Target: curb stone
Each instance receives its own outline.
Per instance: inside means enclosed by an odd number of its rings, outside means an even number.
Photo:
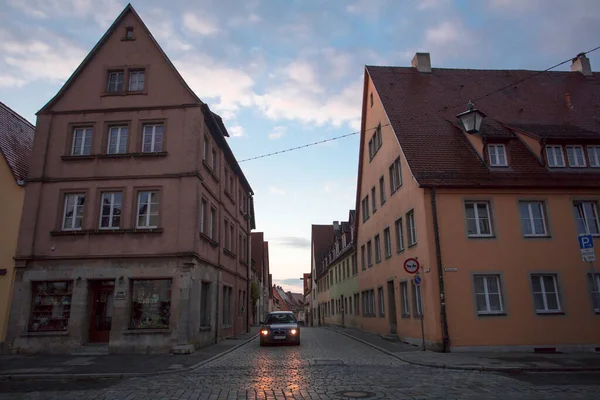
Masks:
[[[173,374],[193,371],[211,362],[228,354],[249,343],[258,337],[258,333],[243,342],[211,357],[205,360],[199,362],[189,367],[185,367],[176,369],[151,372],[110,373],[93,373],[71,374],[59,374],[55,373],[47,374],[18,374],[14,375],[8,374],[0,374],[0,381],[20,380],[43,379],[54,380],[58,379],[63,380],[79,380],[102,379],[121,379],[133,377],[142,377],[149,376]]]
[[[333,328],[326,327],[324,328],[346,336],[371,347],[377,350],[407,363],[419,366],[434,368],[457,370],[491,372],[513,373],[524,372],[595,372],[600,371],[600,367],[550,367],[546,368],[540,367],[489,367],[481,365],[473,366],[460,366],[448,364],[436,363],[411,360],[396,354],[350,334]]]

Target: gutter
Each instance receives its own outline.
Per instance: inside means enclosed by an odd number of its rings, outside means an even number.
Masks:
[[[438,217],[437,214],[436,191],[435,186],[431,186],[431,202],[433,219],[435,243],[438,278],[438,282],[440,293],[440,313],[442,329],[443,352],[449,352],[450,342],[448,328],[446,309],[446,304],[443,271],[443,266],[440,241]]]

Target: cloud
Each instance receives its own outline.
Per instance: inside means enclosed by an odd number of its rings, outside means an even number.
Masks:
[[[0,69],[3,73],[0,79],[3,86],[22,86],[28,83],[40,80],[57,84],[62,84],[72,73],[85,57],[86,53],[79,45],[75,44],[64,38],[42,29],[37,30],[34,34],[36,38],[26,37],[32,33],[26,32],[14,34],[0,29]]]
[[[212,18],[205,15],[198,15],[190,12],[186,12],[183,17],[183,25],[186,30],[191,33],[199,35],[206,36],[214,35],[220,32],[217,21]]]
[[[233,127],[228,128],[228,132],[230,133],[232,137],[240,137],[245,136],[244,129],[242,126],[238,125],[231,126]]]
[[[443,8],[450,4],[450,0],[420,0],[420,1],[417,7],[420,10],[425,10],[438,9]]]
[[[275,187],[271,186],[270,188],[269,186],[269,194],[278,196],[282,196],[286,195],[286,191],[282,189]]]
[[[324,189],[324,190],[326,193],[330,193],[331,191],[331,186],[329,184],[325,184]]]
[[[293,293],[303,293],[303,282],[300,277],[296,278],[278,279],[273,279],[273,284],[282,287],[286,292],[289,291]]]
[[[436,25],[431,27],[426,30],[424,43],[421,47],[428,52],[435,55],[437,59],[453,58],[464,57],[465,54],[478,54],[475,52],[469,52],[469,49],[473,47],[476,43],[475,35],[466,29],[461,20],[445,20]]]
[[[287,129],[286,127],[282,126],[277,126],[273,128],[272,133],[271,131],[268,135],[268,138],[272,140],[279,139],[284,136]]]
[[[186,52],[192,50],[193,46],[183,40],[175,30],[172,19],[167,11],[159,8],[154,8],[144,13],[143,19],[154,37],[155,37],[161,46],[175,52]]]
[[[8,4],[12,7],[19,10],[32,17],[40,19],[61,18],[65,18],[74,16],[80,18],[92,17],[101,28],[107,28],[125,6],[117,0],[8,0]]]
[[[273,242],[279,245],[284,246],[305,249],[310,248],[310,240],[306,238],[302,237],[288,236],[284,236],[280,237],[270,238],[268,242]]]

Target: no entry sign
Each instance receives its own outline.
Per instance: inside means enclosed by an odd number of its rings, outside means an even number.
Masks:
[[[417,260],[413,258],[409,258],[405,260],[404,264],[404,268],[406,272],[410,274],[414,274],[418,272],[420,266],[418,260]]]

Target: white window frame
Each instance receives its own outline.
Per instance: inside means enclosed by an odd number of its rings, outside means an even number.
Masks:
[[[107,93],[119,93],[123,92],[124,87],[124,83],[125,71],[120,70],[122,71],[109,71],[108,74],[107,89]],[[111,79],[112,76],[118,77],[113,82]],[[117,86],[120,83],[121,87],[119,91]],[[121,79],[120,80],[118,79],[119,75],[120,75]],[[115,90],[110,90],[113,89]]]
[[[384,288],[382,287],[378,287],[378,308],[379,316],[384,318],[385,314],[385,299],[384,294],[385,296]]]
[[[589,166],[593,168],[600,168],[600,146],[587,146],[588,157],[589,161]]]
[[[134,70],[129,72],[129,78],[128,91],[144,91],[145,87],[145,70]],[[140,81],[139,76],[143,77]],[[137,87],[141,84],[141,88]],[[136,86],[136,89],[131,87]],[[134,80],[134,76],[135,78],[136,76],[135,81]]]
[[[142,152],[147,153],[158,152],[163,150],[164,144],[164,124],[160,123],[161,124],[146,124],[143,126],[142,139]],[[147,135],[146,134],[146,129],[152,128],[151,134],[150,151],[145,151],[145,147],[147,143],[146,140]],[[161,137],[160,149],[158,151],[156,148],[157,146],[156,139],[159,134]],[[162,132],[158,133],[156,132],[158,127],[162,127]]]
[[[527,215],[525,216],[521,215],[521,220],[527,220],[532,233],[526,234],[528,233],[523,232],[524,237],[545,237],[549,236],[547,226],[546,220],[545,203],[542,201],[530,200],[532,201],[519,201],[519,212],[521,212],[521,204],[527,204]],[[535,232],[535,226],[532,209],[532,205],[539,206],[542,218],[543,228],[543,232],[539,233]]]
[[[560,298],[557,275],[549,273],[546,274],[543,273],[539,274],[531,274],[531,290],[532,290],[535,312],[539,314],[552,313],[562,313],[562,308]],[[543,278],[548,276],[552,277],[555,291],[554,293],[556,296],[557,309],[548,309],[548,305],[547,296],[553,292],[547,292]],[[535,302],[535,295],[539,292],[535,292],[533,286],[533,279],[539,279],[540,287],[543,301],[544,309],[537,309]]]
[[[410,299],[408,285],[408,281],[405,281],[400,283],[400,288],[403,302],[402,305],[402,316],[410,316]]]
[[[378,234],[376,234],[374,239],[375,243],[375,263],[380,263],[382,259],[381,254],[381,244],[380,235]]]
[[[123,199],[122,192],[101,192],[100,207],[99,229],[109,230],[112,229],[119,229],[122,215],[122,200]],[[115,206],[117,203],[115,200],[115,195],[119,194],[121,197],[118,208],[121,212],[119,215],[119,226],[113,226],[113,217],[115,217]],[[106,195],[110,196],[109,201],[110,199],[109,207],[110,207],[108,216],[103,214],[103,210],[105,205],[104,200]],[[104,227],[102,225],[102,218],[109,217],[109,225]]]
[[[566,167],[564,154],[563,149],[561,145],[546,145],[545,149],[546,153],[547,166],[553,168],[557,168]],[[557,156],[560,155],[560,157]]]
[[[214,240],[215,239],[216,229],[215,223],[216,217],[216,208],[212,206],[210,206],[209,223],[209,237]]]
[[[72,142],[71,151],[71,155],[80,156],[90,155],[91,153],[92,142],[93,138],[92,133],[92,127],[75,127],[73,130]],[[76,147],[76,138],[78,131],[82,133],[81,139],[81,143],[79,147]],[[89,138],[89,145],[86,145],[86,142]],[[88,148],[89,152],[86,152],[86,148]]]
[[[408,245],[409,247],[413,246],[417,244],[417,233],[416,226],[415,215],[414,211],[410,211],[407,215],[407,223],[408,241]]]
[[[395,193],[402,185],[401,165],[400,158],[401,157],[397,157],[389,168],[390,188],[391,194]]]
[[[107,144],[107,154],[122,154],[127,153],[128,129],[130,128],[127,126],[111,126],[109,128]],[[111,148],[111,138],[116,129],[116,135],[115,148]],[[124,147],[124,151],[120,151],[121,144],[121,140],[124,136],[125,142]]]
[[[403,225],[403,221],[402,216],[395,221],[396,241],[396,247],[397,253],[403,252],[405,248],[404,245],[404,238]]]
[[[136,223],[136,228],[141,229],[153,229],[158,227],[158,218],[159,212],[158,208],[160,203],[159,199],[159,195],[158,191],[151,191],[145,190],[143,191],[139,191],[137,197]],[[139,223],[140,213],[140,209],[142,205],[141,201],[141,197],[145,192],[148,196],[148,201],[143,205],[146,205],[147,209],[145,216],[145,224],[141,225]],[[156,202],[157,210],[155,213],[151,213],[152,203],[152,195],[154,194],[157,200]],[[150,218],[153,214],[157,216],[157,225],[150,225]]]
[[[505,167],[503,166],[508,166],[508,162],[507,157],[506,148],[504,144],[488,144],[488,154],[490,166],[500,166]],[[504,161],[505,162],[500,162],[501,160],[501,155]]]
[[[84,222],[85,201],[86,193],[68,193],[64,195],[63,215],[62,222],[61,226],[63,231],[75,231],[82,230]],[[68,201],[69,197],[73,199],[72,212],[73,212],[70,226],[66,226],[66,220],[68,209]],[[76,227],[76,223],[78,212],[81,208],[81,227]],[[81,205],[78,204],[81,198],[83,198],[83,204]]]
[[[391,233],[389,226],[384,229],[384,252],[385,258],[388,258],[392,256]]]
[[[567,159],[570,167],[575,168],[583,168],[587,166],[586,162],[585,153],[583,146],[579,145],[566,145]],[[570,149],[573,152],[570,155]],[[579,152],[579,154],[576,153]]]
[[[500,276],[496,274],[474,274],[473,277],[474,291],[476,299],[475,300],[475,304],[476,310],[478,315],[485,315],[504,314],[504,310],[503,301],[501,281]],[[488,281],[495,278],[498,289],[498,291],[500,310],[491,310],[490,294],[497,294],[495,293],[490,293]],[[486,309],[484,310],[479,310],[478,308],[477,295],[485,295]],[[482,293],[477,292],[477,288],[476,279],[479,278],[483,280],[483,286],[484,292]]]
[[[465,201],[465,216],[467,223],[467,236],[472,238],[483,237],[494,237],[494,228],[492,222],[491,206],[489,201]],[[481,233],[480,219],[478,206],[478,205],[484,204],[486,208],[489,225],[490,233]],[[473,234],[468,232],[468,222],[467,209],[468,205],[473,207],[475,223],[477,232]]]
[[[580,215],[583,216],[583,225],[585,229],[585,232],[579,232],[579,229],[577,228],[579,234],[590,234],[594,236],[600,236],[600,220],[598,212],[598,205],[596,201],[577,201],[573,203],[577,208],[577,213],[576,218],[579,218]],[[592,218],[588,218],[587,212],[585,207],[583,205],[585,204],[591,204],[593,214]],[[595,223],[596,227],[596,233],[591,232],[590,228],[588,224],[588,219],[593,219]]]
[[[384,176],[382,175],[379,180],[380,198],[380,204],[383,205],[386,201],[385,182]]]

